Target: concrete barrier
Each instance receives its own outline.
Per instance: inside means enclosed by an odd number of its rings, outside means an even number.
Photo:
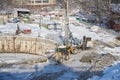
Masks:
[[[53,42],[49,40],[39,38],[25,37],[11,36],[0,36],[0,53],[24,53],[39,54],[43,54],[47,51],[45,50],[50,50],[55,48],[54,42]]]

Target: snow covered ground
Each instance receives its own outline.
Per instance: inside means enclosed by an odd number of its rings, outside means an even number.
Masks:
[[[84,52],[84,51],[78,54],[74,55],[72,54],[70,60],[66,61],[62,64],[56,65],[55,66],[54,62],[55,61],[49,60],[46,62],[42,63],[38,63],[31,65],[25,64],[15,65],[3,67],[0,68],[0,80],[80,80],[81,78],[80,76],[81,74],[86,72],[91,66],[91,64],[85,63],[80,62],[81,57],[87,53],[91,53],[88,51]],[[103,30],[97,26],[86,25],[81,23],[76,22],[80,25],[78,26],[73,25],[75,24],[70,24],[69,28],[73,35],[73,37],[75,37],[81,40],[83,37],[84,36],[91,37],[93,41],[95,40],[99,40],[104,42],[106,43],[110,42],[114,42],[115,40],[116,35],[112,34],[110,34],[104,30]],[[45,38],[50,39],[54,41],[62,44],[61,38],[59,37],[60,35],[64,36],[65,32],[64,31],[64,27],[61,28],[63,28],[61,32],[61,30],[55,30],[53,29],[49,30],[43,27],[40,29],[38,25],[39,24],[27,24],[19,23],[20,26],[28,26],[32,29],[32,33],[30,34],[21,34],[21,36],[26,36],[37,37],[39,36]],[[120,74],[120,67],[119,69],[120,63],[117,62],[116,64],[112,64],[113,66],[106,68],[102,76],[99,76],[95,75],[91,78],[87,79],[90,80],[119,80],[120,77],[119,72]],[[3,34],[15,34],[16,26],[18,24],[9,23],[5,25],[0,25],[0,30],[2,33]],[[120,56],[120,51],[119,53],[120,47],[111,48],[107,47],[104,47],[104,49],[99,49],[94,51],[96,51],[100,54],[111,52],[111,54],[115,55]],[[28,57],[29,56],[25,57],[28,58]],[[2,56],[4,56],[3,54]]]
[[[106,69],[105,70],[103,73],[103,76],[100,77],[95,75],[91,78],[87,79],[90,80],[119,80],[120,78],[120,62],[117,63],[113,65],[113,66]]]
[[[19,54],[13,53],[8,54],[10,53],[1,53],[0,56],[0,64],[4,63],[2,64],[6,63],[10,64],[8,63],[15,63],[20,62],[18,63],[32,59],[36,59],[41,57],[37,55],[27,54],[23,53],[25,54],[17,53]]]

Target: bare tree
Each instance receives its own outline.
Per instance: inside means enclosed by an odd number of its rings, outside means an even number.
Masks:
[[[105,16],[108,18],[112,17],[110,16],[111,12],[111,0],[94,0],[95,2],[96,10],[97,22],[100,23],[102,22],[102,17]]]
[[[12,0],[12,6],[18,8],[25,8],[27,3],[29,0]]]
[[[80,6],[81,12],[82,12],[88,15],[90,14],[91,15],[96,15],[97,19],[96,18],[97,22],[97,23],[101,23],[102,21],[102,17],[105,16],[109,18],[111,18],[110,13],[111,15],[111,0],[79,0],[80,2]]]
[[[112,3],[119,4],[120,4],[120,0],[112,0]]]
[[[0,0],[0,10],[4,10],[10,7],[11,5],[11,0]]]

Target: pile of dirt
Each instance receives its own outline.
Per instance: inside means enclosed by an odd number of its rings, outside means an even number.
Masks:
[[[80,62],[86,63],[90,63],[96,58],[101,55],[96,53],[90,53],[92,54],[87,54],[80,59]]]
[[[86,57],[86,55],[81,58],[80,62],[86,63],[90,63],[92,67],[91,69],[99,71],[104,69],[104,68],[109,66],[113,64],[114,62],[115,60],[116,62],[116,57],[109,53],[105,54],[101,54],[93,53],[95,54],[92,53],[91,55],[87,55]]]
[[[102,55],[100,59],[97,61],[95,66],[98,67],[102,67],[100,68],[104,67],[102,68],[107,67],[113,64],[114,62],[115,61],[116,61],[115,55],[114,57],[112,54],[108,53],[103,55]]]
[[[111,66],[114,62],[115,60],[116,62],[116,56],[115,58],[112,54],[108,53],[107,54],[97,55],[98,54],[93,55],[83,56],[81,60],[79,61],[83,62],[87,62],[91,63],[91,67],[85,72],[80,76],[78,80],[85,80],[93,76],[94,75],[102,76],[103,75],[103,71],[105,68],[106,67]]]

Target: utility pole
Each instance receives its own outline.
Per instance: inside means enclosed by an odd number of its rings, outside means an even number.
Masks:
[[[39,6],[40,10],[38,10],[39,14],[39,27],[41,30],[41,15],[42,7],[40,8]]]
[[[39,22],[39,26],[40,30],[41,28],[42,24],[41,26],[42,22],[41,24],[42,20],[42,16],[41,12],[43,11],[43,6],[41,5],[39,12],[39,19],[40,17]]]
[[[69,0],[66,0],[65,9],[65,33],[66,43],[66,47],[65,54],[66,54],[65,58],[66,60],[70,58],[70,53],[68,52],[69,42],[69,19],[68,15],[69,11]]]
[[[69,8],[69,0],[66,0],[65,13],[65,34],[66,42],[66,46],[68,49],[69,39],[69,19],[68,14],[69,10],[68,6]]]

